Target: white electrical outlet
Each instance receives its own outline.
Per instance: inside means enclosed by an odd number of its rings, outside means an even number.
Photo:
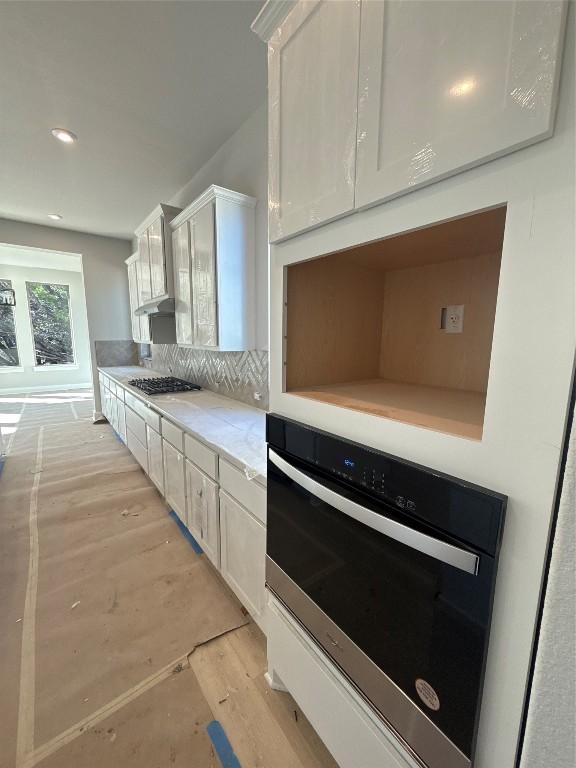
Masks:
[[[441,329],[448,333],[455,334],[463,332],[464,309],[464,305],[449,305],[441,309]]]

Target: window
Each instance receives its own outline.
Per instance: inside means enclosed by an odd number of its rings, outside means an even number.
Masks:
[[[36,366],[53,365],[65,365],[74,363],[74,357],[70,311],[69,285],[30,282],[26,282],[26,286],[33,338]]]
[[[19,367],[19,358],[15,328],[14,307],[7,305],[0,305],[0,368],[15,367]],[[4,280],[0,279],[0,290],[9,290],[13,287],[10,280]]]

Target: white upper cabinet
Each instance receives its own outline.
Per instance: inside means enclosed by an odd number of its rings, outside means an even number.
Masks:
[[[167,291],[166,256],[164,244],[163,229],[164,225],[163,221],[163,217],[159,216],[148,228],[149,255],[151,279],[151,299],[165,295]]]
[[[191,220],[193,314],[194,344],[198,346],[217,349],[218,344],[217,292],[216,273],[216,244],[214,224],[214,202],[209,202],[195,213]]]
[[[137,273],[139,288],[139,306],[151,300],[151,288],[150,258],[148,232],[144,231],[138,235],[138,242]]]
[[[160,204],[135,231],[138,242],[138,275],[140,295],[140,307],[156,300],[174,297],[171,230],[167,225],[181,210],[165,204]]]
[[[140,254],[137,252],[126,260],[128,275],[129,296],[132,328],[132,336],[134,341],[140,343],[150,343],[151,339],[150,328],[150,321],[148,315],[137,315],[135,312],[137,308],[143,304],[140,279],[141,274],[140,265]]]
[[[472,0],[457,3],[450,0],[299,0],[295,3],[268,1],[253,24],[253,30],[268,42],[269,102],[269,229],[271,243],[350,212],[408,192],[550,136],[553,130],[567,3],[557,0]]]
[[[330,0],[307,0],[296,5],[280,28],[269,41],[268,67],[269,87],[269,235],[272,242],[352,210],[354,206],[355,156],[357,121],[360,1],[335,2]]]
[[[373,0],[362,3],[360,55],[360,89],[356,191],[356,208],[401,194],[546,137],[552,133],[565,7],[565,3],[522,0],[493,3],[480,0],[459,3],[447,1],[426,2]]]
[[[240,351],[254,348],[255,315],[254,232],[256,199],[212,185],[208,190],[177,216],[170,224],[173,231],[176,329],[178,344],[222,351]]]
[[[172,245],[174,277],[176,339],[178,344],[193,345],[193,318],[192,295],[190,236],[190,225],[188,219],[174,229],[172,233]]]

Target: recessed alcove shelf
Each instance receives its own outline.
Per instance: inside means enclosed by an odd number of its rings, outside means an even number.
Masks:
[[[481,439],[482,435],[506,211],[502,206],[286,267],[285,372],[285,391],[296,395],[469,438]],[[441,327],[442,309],[454,305],[464,305],[463,332],[449,333]]]

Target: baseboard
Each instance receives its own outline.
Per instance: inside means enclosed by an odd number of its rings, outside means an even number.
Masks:
[[[93,389],[93,382],[88,383],[69,384],[61,385],[51,385],[28,387],[22,387],[6,388],[0,387],[0,395],[26,394],[46,392],[65,391],[69,391],[79,389]]]
[[[267,671],[264,675],[265,680],[271,689],[278,691],[287,693],[288,690],[276,675]]]

